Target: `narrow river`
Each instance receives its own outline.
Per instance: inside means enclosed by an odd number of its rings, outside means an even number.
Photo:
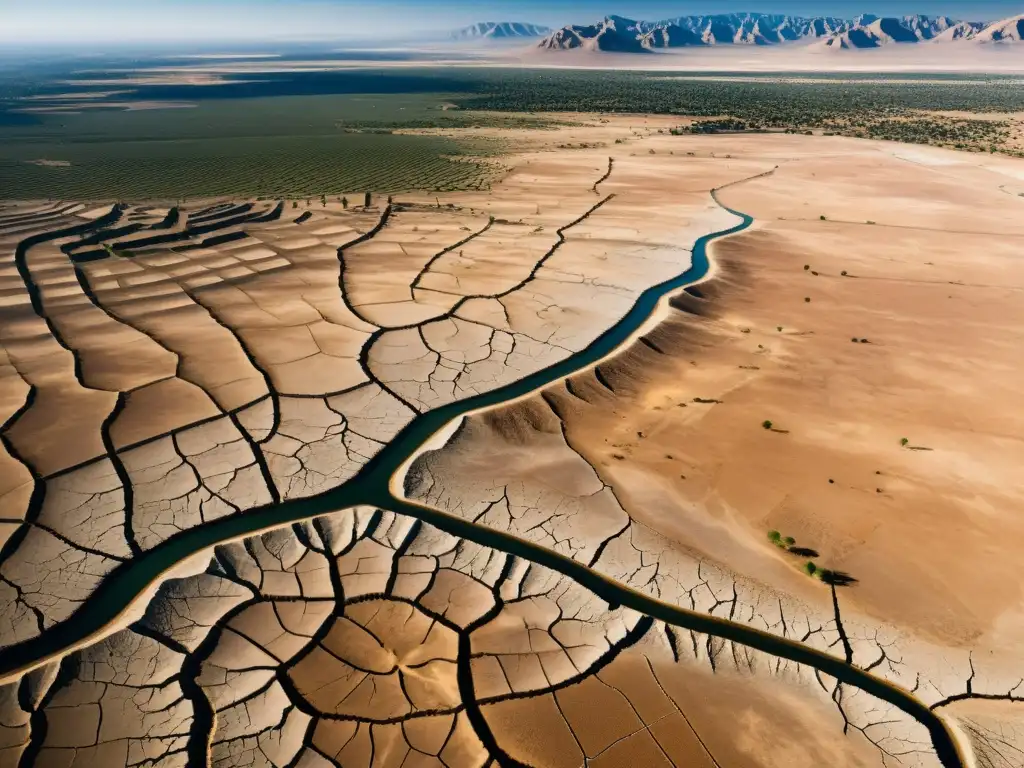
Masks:
[[[714,201],[743,221],[734,226],[699,238],[694,245],[690,267],[680,275],[644,291],[629,312],[586,348],[558,363],[505,386],[419,415],[382,449],[355,477],[337,488],[314,497],[281,502],[225,518],[183,532],[116,568],[71,617],[31,640],[0,650],[0,679],[10,679],[48,659],[86,644],[118,620],[126,608],[177,564],[217,544],[356,505],[372,505],[424,521],[455,536],[538,563],[571,578],[610,603],[625,606],[671,625],[725,639],[814,668],[899,708],[929,729],[935,751],[945,768],[964,768],[965,762],[952,735],[942,720],[915,696],[843,660],[810,647],[733,622],[665,603],[611,580],[577,562],[542,547],[500,532],[394,496],[389,489],[392,476],[437,432],[471,411],[502,405],[594,365],[623,345],[653,315],[661,299],[701,279],[709,271],[708,245],[715,240],[746,230],[753,222],[752,217],[724,206],[713,190]]]

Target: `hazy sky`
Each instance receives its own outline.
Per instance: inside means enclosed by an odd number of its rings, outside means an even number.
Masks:
[[[380,39],[410,32],[448,29],[483,20],[517,20],[557,26],[590,21],[612,13],[648,20],[688,14],[751,10],[806,15],[824,14],[850,16],[865,12],[888,16],[912,13],[942,14],[975,20],[993,19],[1024,13],[1024,0],[771,0],[523,0],[365,0],[359,3],[354,0],[0,0],[0,41],[27,44],[38,42],[90,41],[94,43],[122,40],[253,40],[317,38],[342,39],[372,35]]]

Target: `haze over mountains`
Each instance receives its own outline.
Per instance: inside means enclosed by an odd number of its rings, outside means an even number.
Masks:
[[[530,38],[542,37],[551,34],[553,30],[549,27],[521,22],[482,22],[451,32],[450,38],[458,40],[503,39]]]
[[[802,43],[826,50],[879,48],[890,44],[943,43],[1015,43],[1024,39],[1024,15],[992,22],[953,19],[949,17],[916,15],[882,18],[868,13],[849,19],[831,16],[802,17],[776,14],[731,13],[685,16],[652,22],[611,15],[592,25],[569,25],[554,31],[536,25],[517,23],[484,23],[453,33],[457,39],[543,37],[537,47],[547,50],[585,50],[642,53],[662,49],[692,46],[747,45],[762,46]]]

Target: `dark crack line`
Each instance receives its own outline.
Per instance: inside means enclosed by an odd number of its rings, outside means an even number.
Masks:
[[[843,646],[845,658],[847,664],[853,664],[853,650],[842,622],[837,592],[834,584],[830,585],[832,600],[834,611],[834,618],[838,634]]]
[[[494,217],[490,217],[488,223],[482,228],[459,241],[445,248],[432,256],[416,276],[410,285],[410,298],[415,301],[414,291],[419,288],[422,280],[440,258],[456,249],[465,245],[488,231],[493,225],[495,221]]]
[[[114,406],[102,423],[100,431],[102,441],[108,457],[122,487],[124,511],[124,538],[133,556],[139,556],[143,551],[136,538],[133,526],[134,504],[134,488],[132,480],[114,443],[111,432],[113,425],[126,406],[128,399],[125,393],[119,392]]]
[[[598,187],[610,177],[612,173],[614,164],[614,158],[609,156],[607,170],[594,184],[592,188],[595,194],[599,194]]]

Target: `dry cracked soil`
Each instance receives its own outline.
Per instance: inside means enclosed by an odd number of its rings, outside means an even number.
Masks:
[[[1024,666],[1015,654],[1024,636],[1024,585],[1015,562],[1024,544],[1020,349],[1024,339],[1024,200],[1006,190],[1024,177],[1024,161],[850,139],[794,136],[669,136],[664,118],[577,118],[554,131],[487,129],[510,142],[509,173],[487,193],[403,194],[369,207],[230,199],[175,205],[8,201],[0,210],[0,767],[290,768],[463,766],[1024,767]],[[635,307],[688,269],[693,279],[636,316]]]

